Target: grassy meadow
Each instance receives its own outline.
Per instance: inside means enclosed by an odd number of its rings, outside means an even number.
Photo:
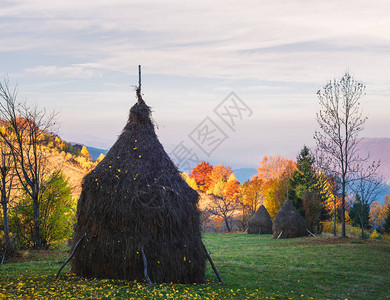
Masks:
[[[150,288],[145,282],[133,282],[103,279],[87,279],[79,278],[69,273],[69,264],[62,272],[58,280],[54,278],[55,273],[69,254],[65,251],[31,251],[22,253],[17,261],[0,266],[0,298],[19,299],[39,298],[44,299],[66,298],[83,299],[243,299],[390,299],[390,242],[370,240],[346,239],[323,237],[309,237],[293,239],[272,239],[271,235],[223,234],[204,234],[204,241],[224,281],[223,285],[219,283],[209,265],[206,272],[207,283],[199,285],[157,284]]]

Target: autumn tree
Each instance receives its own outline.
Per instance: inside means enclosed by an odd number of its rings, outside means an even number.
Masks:
[[[257,169],[257,173],[256,178],[265,182],[266,182],[270,181],[274,179],[278,179],[284,174],[287,167],[292,164],[292,161],[278,154],[274,156],[264,156],[258,168]]]
[[[5,238],[4,253],[1,262],[2,264],[4,261],[6,256],[12,256],[15,250],[12,242],[11,241],[9,226],[8,211],[10,202],[12,197],[11,192],[14,186],[15,171],[13,165],[12,156],[9,151],[7,144],[0,142],[0,195],[0,202],[2,206],[3,220],[4,240]],[[1,129],[4,130],[4,128]]]
[[[202,161],[204,162],[199,163],[196,167],[195,166],[191,172],[190,177],[195,179],[197,185],[200,191],[206,192],[209,188],[211,183],[211,180],[210,175],[213,168],[208,162]]]
[[[262,187],[261,192],[263,196],[264,204],[272,219],[274,217],[283,204],[288,198],[288,192],[292,175],[296,169],[296,165],[293,161],[278,155],[274,156],[264,156],[258,168],[258,172],[253,178],[262,181]]]
[[[32,199],[34,243],[34,248],[41,248],[42,244],[40,230],[41,224],[39,203],[39,196],[43,187],[43,180],[44,176],[47,172],[47,164],[48,154],[41,151],[42,141],[46,133],[53,131],[55,113],[48,113],[44,110],[40,110],[35,106],[30,106],[26,103],[18,100],[16,88],[11,91],[8,80],[4,79],[0,84],[0,117],[6,125],[8,132],[0,131],[0,138],[9,148],[13,161],[16,174],[23,189]]]
[[[237,202],[232,201],[226,197],[225,190],[226,182],[222,180],[215,184],[212,192],[213,196],[208,208],[207,209],[208,212],[217,217],[221,217],[224,222],[229,233],[231,230],[231,217],[235,212],[238,206]]]
[[[380,202],[376,201],[372,202],[370,209],[370,221],[372,225],[380,230],[383,229],[385,222],[387,212],[390,208],[390,203],[389,196],[385,195],[384,203],[382,206]]]
[[[251,216],[256,212],[258,208],[263,202],[262,197],[261,191],[263,182],[255,177],[243,183],[240,187],[240,192],[241,196],[239,197],[239,201],[241,208],[242,213],[240,223],[244,231],[248,226],[248,221]]]
[[[224,222],[228,231],[231,232],[231,217],[235,212],[238,207],[240,194],[239,192],[240,188],[240,185],[231,170],[230,167],[226,167],[222,165],[216,165],[211,172],[210,177],[212,183],[209,188],[208,193],[213,194],[212,200],[208,208],[208,212],[215,216],[221,218]],[[217,181],[218,177],[220,179]]]
[[[197,190],[198,190],[198,187],[194,178],[192,178],[185,172],[179,174],[181,175],[181,176],[184,180],[192,189]]]
[[[370,209],[370,215],[369,213],[370,221],[371,225],[376,228],[380,231],[382,229],[385,219],[386,215],[382,213],[385,212],[386,212],[382,207],[381,203],[377,202],[379,201],[375,201],[371,204]]]
[[[324,174],[324,175],[326,179],[326,188],[329,192],[329,196],[326,202],[325,203],[325,208],[328,214],[329,218],[333,220],[333,233],[335,237],[337,234],[336,230],[336,226],[338,221],[341,221],[341,207],[342,203],[341,198],[339,194],[340,189],[341,191],[340,185],[341,187],[339,178],[335,177],[334,174]]]
[[[258,179],[256,177],[252,179],[243,183],[242,186],[242,191],[243,205],[247,206],[251,215],[255,213],[260,205],[262,204],[262,194],[261,192],[263,184],[263,181]]]
[[[218,165],[213,166],[211,171],[209,174],[210,183],[209,188],[212,192],[212,190],[214,186],[215,185],[222,180],[226,182],[231,174],[232,174],[232,171],[230,167],[228,165],[227,167],[221,164],[216,164]]]
[[[223,195],[227,200],[237,203],[239,200],[240,195],[239,194],[240,184],[237,180],[233,172],[228,177],[224,188]]]
[[[341,189],[341,199],[342,203],[341,210],[342,230],[341,235],[345,238],[345,204],[348,184],[352,175],[356,173],[358,166],[367,159],[359,156],[358,151],[358,147],[360,140],[358,136],[362,130],[367,119],[362,113],[360,107],[360,100],[365,92],[365,85],[355,80],[349,73],[345,73],[341,79],[328,82],[323,88],[317,92],[320,108],[316,118],[319,126],[319,130],[315,131],[314,137],[321,157],[321,167],[327,174],[331,173],[336,177],[340,179]]]
[[[101,152],[99,156],[96,160],[96,162],[100,163],[105,157],[106,156],[102,153]]]
[[[385,219],[385,223],[383,227],[384,231],[384,232],[389,233],[390,233],[390,205],[388,205],[387,208],[386,217]],[[390,198],[388,197],[390,196],[386,195],[387,196],[387,200]]]
[[[80,152],[80,155],[88,159],[90,158],[90,154],[86,146],[82,146],[82,148]]]

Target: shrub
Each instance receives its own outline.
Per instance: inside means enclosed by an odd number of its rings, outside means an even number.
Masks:
[[[376,230],[374,228],[374,230],[371,235],[370,238],[373,239],[377,239],[379,236]]]
[[[75,209],[75,205],[71,195],[71,188],[69,182],[61,172],[55,171],[46,180],[42,187],[39,199],[40,229],[43,248],[48,248],[60,242],[65,243],[69,240],[73,231],[73,222]],[[17,243],[20,248],[31,248],[34,244],[34,223],[32,202],[31,198],[28,194],[24,193],[15,207],[10,213],[10,230],[14,233]]]

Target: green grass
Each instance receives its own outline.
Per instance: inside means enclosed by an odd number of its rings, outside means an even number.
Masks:
[[[241,234],[204,234],[204,241],[216,265],[224,280],[224,284],[219,284],[209,265],[206,273],[207,283],[202,285],[157,284],[150,288],[143,282],[133,282],[114,280],[82,279],[69,274],[69,265],[65,268],[59,279],[55,280],[54,275],[67,255],[66,251],[46,255],[36,253],[32,261],[5,264],[0,267],[0,298],[34,298],[51,299],[55,298],[126,299],[130,298],[141,299],[257,299],[390,299],[390,242],[331,239],[319,237],[275,240],[269,235],[264,236]]]

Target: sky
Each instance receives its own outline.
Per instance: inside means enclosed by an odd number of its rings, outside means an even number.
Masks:
[[[223,163],[234,168],[257,167],[263,155],[280,154],[294,158],[303,145],[314,145],[313,134],[317,127],[315,117],[319,107],[316,92],[330,80],[339,78],[347,71],[368,87],[360,105],[368,117],[362,137],[390,137],[389,99],[390,91],[390,1],[317,1],[309,0],[271,1],[174,1],[85,0],[81,1],[31,0],[0,0],[0,76],[7,76],[12,86],[17,84],[19,97],[46,109],[58,111],[59,133],[64,140],[105,149],[109,149],[117,139],[127,120],[129,109],[136,101],[134,87],[138,82],[138,65],[142,65],[142,89],[144,100],[152,108],[157,134],[166,151],[181,163],[207,160],[214,164]]]

